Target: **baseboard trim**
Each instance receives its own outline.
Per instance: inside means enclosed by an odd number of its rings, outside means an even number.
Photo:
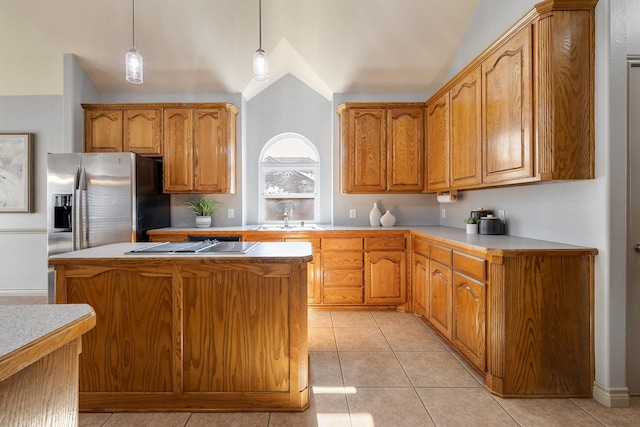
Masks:
[[[627,387],[619,388],[609,388],[602,385],[597,382],[594,382],[593,391],[593,396],[594,400],[607,407],[614,408],[624,408],[630,406],[630,395]]]
[[[48,295],[48,289],[35,289],[31,290],[19,289],[0,289],[0,297],[16,297],[31,296],[38,297],[42,296],[47,297]]]

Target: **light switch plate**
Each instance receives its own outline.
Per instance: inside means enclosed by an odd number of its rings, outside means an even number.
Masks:
[[[235,215],[233,207],[228,209],[228,213],[227,217],[230,218],[234,218]]]
[[[349,217],[352,219],[356,218],[357,214],[356,213],[356,209],[353,209],[353,208],[349,210]]]

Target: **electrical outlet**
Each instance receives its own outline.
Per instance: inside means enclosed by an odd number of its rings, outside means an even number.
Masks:
[[[446,219],[446,210],[445,208],[441,208],[441,219]]]
[[[353,208],[349,210],[349,217],[352,219],[356,218],[357,214],[356,216],[356,209],[353,209]]]
[[[234,210],[233,208],[229,208],[228,211],[227,217],[230,218],[234,218],[235,215]]]

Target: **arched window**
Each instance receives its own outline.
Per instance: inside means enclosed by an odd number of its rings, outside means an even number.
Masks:
[[[310,140],[299,134],[293,133],[284,133],[274,137],[266,143],[261,153],[259,166],[260,192],[259,215],[260,222],[268,223],[283,222],[286,210],[289,223],[302,221],[315,222],[319,216],[319,180],[320,172],[319,155],[315,146]]]

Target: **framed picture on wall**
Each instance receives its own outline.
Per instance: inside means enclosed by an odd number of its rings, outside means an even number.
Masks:
[[[0,212],[31,212],[32,206],[32,134],[28,133],[21,134],[0,134]]]

